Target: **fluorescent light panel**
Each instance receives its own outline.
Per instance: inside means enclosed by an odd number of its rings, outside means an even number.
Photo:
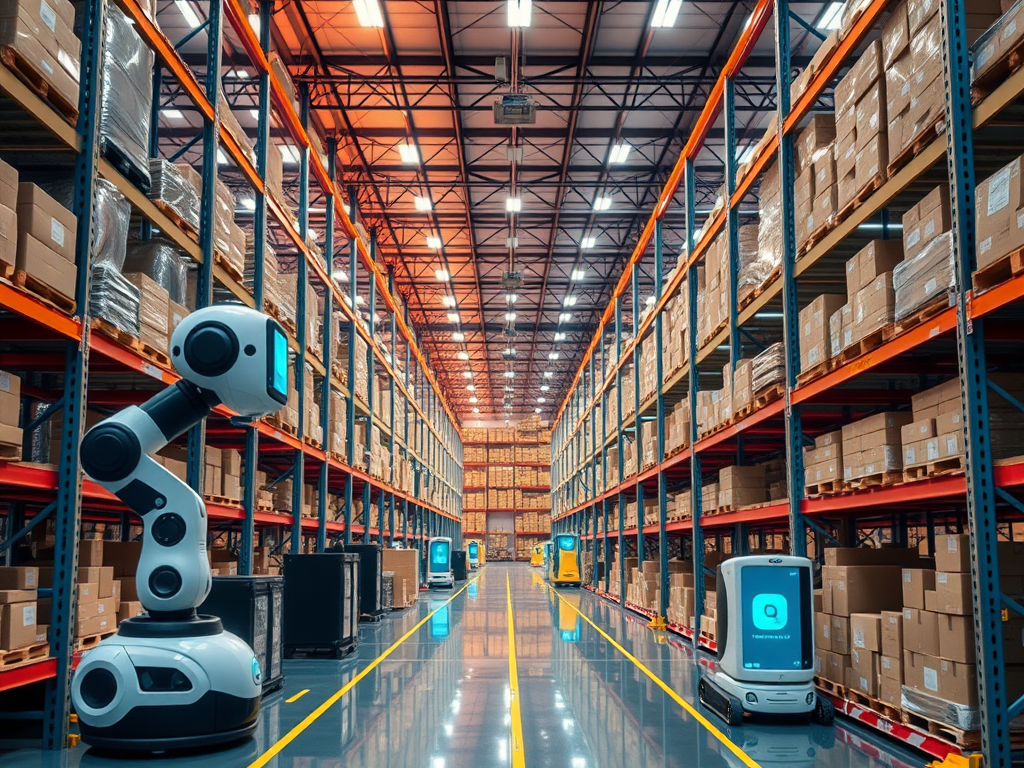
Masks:
[[[587,236],[582,239],[581,244],[581,249],[590,249],[596,247],[596,236]]]
[[[506,200],[506,211],[508,212],[517,213],[522,211],[522,199],[519,197],[508,196]]]
[[[180,120],[184,118],[184,114],[181,110],[170,108],[166,109],[162,109],[160,114],[164,117],[168,119]]]
[[[574,295],[566,295],[563,300],[563,306],[567,307],[571,307],[576,305],[578,298]]]
[[[586,277],[586,269],[573,269],[570,275],[570,279],[573,281],[583,281]]]
[[[424,196],[414,196],[414,205],[416,211],[425,212],[431,211],[433,207],[431,198]]]
[[[817,25],[818,29],[824,31],[832,31],[840,29],[846,6],[846,2],[832,2],[826,9]]]
[[[175,0],[175,4],[178,8],[186,23],[193,30],[199,27],[202,23],[198,15],[190,3],[185,0]]]
[[[357,15],[358,20],[361,26],[373,28],[381,28],[384,26],[382,12],[378,0],[354,0],[353,4]]]
[[[398,150],[403,163],[412,164],[418,163],[420,158],[418,149],[414,144],[398,144]]]
[[[610,209],[612,204],[612,198],[608,196],[599,196],[594,200],[593,207],[594,211],[606,211]]]
[[[452,308],[456,306],[456,301],[455,297],[446,295],[442,297],[442,305],[446,307],[452,307]]]
[[[507,25],[512,28],[530,27],[532,18],[532,0],[507,0]]]
[[[440,250],[442,246],[441,238],[434,236],[426,236],[426,244],[427,248],[434,250]]]
[[[465,334],[459,331],[455,331],[452,335],[452,340],[456,342],[465,342]]]
[[[651,24],[652,28],[661,28],[674,27],[682,4],[682,0],[658,0],[652,17]]]
[[[448,282],[450,279],[450,274],[447,269],[441,268],[435,270],[435,279],[440,282]],[[437,238],[433,238],[437,242],[436,248],[440,249],[440,240]],[[428,243],[428,247],[434,247]],[[431,238],[428,238],[428,242]]]
[[[618,144],[612,145],[608,161],[610,165],[621,164],[625,163],[632,148],[631,145],[625,142],[622,142]]]

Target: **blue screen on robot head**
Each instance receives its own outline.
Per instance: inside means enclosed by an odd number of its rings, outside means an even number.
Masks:
[[[430,570],[434,573],[447,573],[450,569],[449,541],[434,541],[430,543]]]
[[[754,565],[743,567],[740,573],[740,602],[742,637],[742,664],[745,669],[762,670],[805,670],[813,667],[812,624],[810,597],[810,569],[798,567]]]
[[[470,558],[475,559],[478,557],[478,542],[470,542],[468,548],[468,553]]]
[[[273,319],[268,319],[268,356],[267,360],[268,376],[268,392],[283,404],[287,402],[288,392],[288,348],[287,339],[282,328]]]
[[[575,537],[567,535],[559,536],[557,540],[558,546],[562,551],[573,551],[575,548]]]

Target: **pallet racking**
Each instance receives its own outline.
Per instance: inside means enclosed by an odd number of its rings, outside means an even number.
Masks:
[[[488,560],[529,560],[533,545],[550,537],[550,462],[532,460],[549,452],[549,443],[540,441],[539,433],[525,434],[513,428],[482,429],[464,430],[464,448],[468,457],[487,460],[464,462],[466,476],[464,513],[475,516],[483,525],[463,532],[466,537],[485,543]],[[514,503],[527,497],[544,503]],[[531,515],[537,515],[536,523],[528,525],[533,519]]]
[[[858,2],[831,49],[803,79],[803,91],[791,91],[790,48],[795,27],[787,0],[760,0],[727,62],[640,237],[559,412],[553,436],[553,528],[581,532],[594,568],[591,589],[621,603],[625,596],[610,594],[612,552],[618,552],[618,584],[625,584],[625,555],[660,558],[660,606],[644,615],[665,618],[669,599],[668,559],[686,550],[693,558],[697,617],[702,615],[705,552],[764,550],[767,535],[782,533],[792,553],[821,555],[825,544],[854,545],[881,532],[887,540],[907,545],[920,537],[932,550],[936,531],[969,530],[977,645],[981,746],[987,763],[1010,765],[1009,718],[1021,713],[1024,701],[1008,701],[1004,687],[999,610],[1020,608],[999,591],[996,540],[1013,534],[1012,521],[1024,506],[1013,493],[1024,485],[1024,458],[994,461],[989,449],[989,391],[1005,396],[988,377],[990,367],[1012,368],[1013,323],[1024,295],[1024,277],[1015,271],[1012,254],[997,265],[997,278],[978,280],[975,235],[975,174],[988,175],[1018,154],[1001,148],[1000,132],[1020,123],[1016,110],[1024,94],[1024,70],[1003,67],[1004,79],[972,93],[964,0],[940,1],[943,130],[923,136],[886,178],[865,193],[836,225],[798,253],[794,207],[794,144],[798,131],[858,53],[896,3],[880,0]],[[947,306],[933,306],[917,325],[895,329],[859,354],[818,371],[816,377],[800,377],[798,309],[843,280],[842,264],[868,239],[868,228],[889,237],[891,211],[903,211],[941,180],[949,182],[955,283]],[[966,462],[960,471],[807,499],[802,455],[806,439],[891,403],[904,408],[911,394],[951,376],[961,379]],[[697,340],[697,272],[720,232],[735,235],[744,212],[741,207],[772,162],[780,169],[782,266],[743,307],[737,303],[738,244],[730,237],[727,262],[732,276],[726,323],[705,341]],[[696,393],[706,388],[712,367],[736,369],[744,350],[781,340],[785,386],[719,430],[699,435]],[[702,487],[712,470],[774,454],[786,459],[786,499],[734,510],[702,510],[701,493],[693,493],[687,519],[668,521],[669,492]],[[739,168],[732,82],[774,17],[777,109],[773,126],[743,170]],[[724,200],[697,234],[694,162],[716,120],[726,136]],[[961,749],[948,741],[843,702],[843,710],[940,758]],[[670,371],[663,346],[667,314],[684,286],[683,302],[688,318],[682,367]],[[651,467],[625,472],[624,448],[640,436],[643,422],[655,424],[656,456]],[[666,213],[680,194],[686,222],[677,268],[666,275]],[[688,394],[688,421],[681,450],[668,454],[666,416]],[[639,385],[624,408],[623,381],[636,381],[644,351],[653,353],[656,391],[642,399]],[[646,496],[658,498],[657,523],[626,528],[626,502]],[[677,626],[696,645],[714,649],[713,640]],[[642,285],[652,287],[654,302],[646,311],[639,299]],[[645,275],[643,259],[653,250],[653,269]],[[598,583],[599,557],[605,567],[604,584]]]
[[[133,526],[118,500],[81,476],[78,455],[87,406],[113,410],[141,400],[178,378],[165,358],[122,336],[105,333],[90,314],[91,257],[97,240],[96,183],[102,177],[131,202],[134,229],[145,240],[157,233],[169,239],[196,265],[196,309],[222,299],[276,311],[264,295],[264,261],[255,257],[249,287],[228,268],[214,244],[215,194],[202,195],[199,232],[191,231],[158,207],[101,152],[99,140],[101,42],[108,12],[114,6],[124,13],[155,57],[149,157],[188,156],[201,166],[202,187],[209,192],[222,174],[252,197],[252,209],[235,212],[252,226],[253,253],[262,254],[270,237],[290,253],[281,273],[296,281],[296,322],[289,328],[299,425],[292,429],[270,418],[250,425],[235,423],[224,408],[187,436],[187,475],[190,485],[202,494],[205,446],[238,449],[243,455],[242,499],[207,501],[212,537],[226,533],[238,554],[240,574],[252,573],[254,544],[321,552],[334,537],[349,543],[354,535],[418,547],[431,534],[460,538],[462,471],[458,425],[410,326],[409,316],[358,217],[353,189],[343,195],[335,176],[335,142],[329,139],[324,157],[310,117],[308,94],[300,93],[298,109],[271,65],[273,6],[263,1],[255,9],[235,0],[203,3],[204,18],[182,41],[172,42],[139,0],[117,0],[117,4],[87,1],[81,12],[81,78],[77,122],[61,113],[12,70],[0,63],[5,142],[12,164],[36,169],[49,162],[74,181],[74,213],[77,217],[75,310],[68,312],[10,280],[0,278],[0,334],[5,341],[0,368],[24,375],[22,422],[29,434],[57,413],[63,439],[56,464],[43,465],[0,459],[4,528],[0,551],[7,563],[19,563],[18,547],[51,524],[56,557],[48,658],[0,669],[0,691],[46,680],[44,746],[60,749],[68,743],[70,674],[77,657],[74,638],[78,544],[84,526],[130,540]],[[256,124],[253,156],[221,119],[236,103],[222,93],[222,54],[228,38],[247,55],[254,73],[247,87]],[[296,206],[272,192],[266,181],[272,121],[280,127],[297,154]],[[280,480],[293,477],[290,514],[257,504],[256,472],[261,467]],[[201,126],[182,147],[161,132],[161,111],[172,107],[200,116]],[[343,453],[329,450],[332,392],[345,400]],[[357,424],[369,436],[376,433],[394,463],[355,455]],[[312,376],[321,397],[320,422],[307,425],[306,378]],[[201,78],[185,64],[180,50],[189,43],[204,51],[208,63]],[[323,307],[320,344],[305,320],[319,310],[306,307],[308,284]],[[318,490],[316,508],[302,515],[305,485]],[[335,333],[347,335],[347,359],[335,360]],[[324,220],[322,232],[311,231],[310,223],[316,201]],[[396,476],[398,458],[411,467],[411,479]],[[355,384],[357,366],[367,371],[364,391]],[[342,514],[329,515],[330,497],[337,498]],[[386,393],[387,410],[373,398],[377,388]],[[357,338],[366,350],[366,361],[356,359]],[[363,520],[352,519],[357,501],[362,501]]]

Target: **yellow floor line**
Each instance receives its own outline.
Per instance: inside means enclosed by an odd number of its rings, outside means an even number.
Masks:
[[[285,703],[293,703],[299,699],[306,694],[309,693],[310,689],[304,689],[291,696],[290,698],[286,699]]]
[[[367,675],[423,626],[440,610],[445,607],[478,579],[473,579],[448,598],[444,603],[431,611],[414,626],[346,684],[331,696],[248,766],[248,768],[262,768],[335,704]]]
[[[521,715],[517,661],[515,647],[515,637],[512,599],[509,574],[506,572],[506,582],[508,606],[509,664],[510,703],[512,768],[525,768],[524,742]]]
[[[731,741],[712,723],[641,662],[612,638],[584,613],[547,584],[548,589],[552,591],[558,599],[563,601],[615,648],[645,674],[679,705],[691,715],[717,739],[749,768],[762,768],[759,764],[739,747]]]

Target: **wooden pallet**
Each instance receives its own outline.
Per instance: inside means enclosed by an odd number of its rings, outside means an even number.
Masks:
[[[0,61],[34,92],[50,103],[66,122],[73,126],[77,126],[78,114],[78,103],[72,103],[64,96],[51,86],[39,70],[14,47],[7,45],[0,47]]]
[[[1019,70],[1024,60],[1024,38],[1014,44],[1010,49],[1004,52],[994,61],[989,69],[972,83],[971,90],[972,104],[977,105],[1013,74]]]
[[[242,503],[240,499],[214,494],[204,494],[203,497],[205,502],[225,506],[240,507]]]
[[[781,275],[781,265],[775,268],[769,276],[751,291],[740,299],[738,303],[738,311],[741,311],[753,302],[757,298],[765,292]]]
[[[1013,251],[997,261],[976,271],[972,277],[973,290],[976,295],[984,292],[1024,272],[1024,248]]]
[[[837,361],[837,365],[842,365],[871,351],[882,345],[892,334],[892,326],[887,326],[883,328],[877,329],[856,342],[853,343],[841,351],[839,355],[832,359]]]
[[[0,442],[0,460],[9,461],[21,461],[22,457],[22,445],[20,444],[6,443]]]
[[[806,384],[829,373],[834,367],[832,358],[830,358],[798,374],[797,379],[798,385]]]
[[[901,714],[901,723],[925,731],[936,737],[952,742],[963,749],[979,749],[981,745],[981,731],[970,731],[962,729],[956,726],[929,719],[911,711],[903,710]]]
[[[939,117],[932,125],[927,128],[893,158],[891,158],[886,170],[890,178],[909,163],[915,157],[921,154],[938,136],[940,129],[944,124],[944,117]]]
[[[893,722],[901,722],[902,710],[887,703],[869,696],[861,692],[847,687],[846,694],[848,700],[862,707],[870,710]]]
[[[815,685],[822,690],[832,695],[842,699],[846,699],[847,690],[846,686],[829,680],[820,676],[814,676],[813,680]]]
[[[842,480],[836,480],[813,484],[805,485],[805,495],[809,498],[814,498],[826,495],[832,495],[850,490],[850,486]]]
[[[23,270],[15,270],[11,281],[14,286],[41,299],[63,313],[68,314],[73,314],[77,306],[75,300],[57,291]]]
[[[165,367],[170,368],[171,364],[170,358],[165,351],[156,348],[140,340],[137,340],[137,350],[143,355],[149,358],[155,362]]]
[[[11,650],[0,650],[0,669],[16,666],[31,661],[36,661],[45,658],[49,655],[49,642],[42,642],[30,645],[23,648]]]
[[[936,297],[926,305],[922,307],[909,316],[899,321],[895,326],[895,335],[896,335],[927,321],[949,308],[950,304],[947,296],[940,295]]]
[[[832,217],[827,222],[810,233],[804,241],[798,248],[798,257],[802,256],[809,252],[829,234],[834,229],[838,222],[838,217]]]
[[[0,278],[10,281],[12,280],[15,272],[15,265],[4,262],[0,262]]]
[[[297,438],[297,431],[295,427],[291,425],[283,423],[278,416],[274,415],[266,416],[264,420],[267,424],[282,432]]]
[[[934,462],[930,462],[920,466],[908,467],[904,469],[904,481],[907,482],[936,477],[963,472],[965,468],[965,457],[953,457]]]
[[[168,202],[158,198],[152,200],[153,205],[170,220],[174,225],[193,238],[198,238],[198,230],[191,222],[187,220]]]
[[[782,398],[785,392],[785,387],[784,383],[777,383],[757,394],[754,398],[754,410],[758,410],[775,401]]]
[[[75,643],[76,650],[87,650],[96,646],[102,641],[116,634],[116,629],[102,633],[76,638]]]
[[[842,221],[848,218],[856,208],[860,207],[866,200],[884,184],[886,178],[883,173],[878,173],[868,181],[840,211],[836,218],[836,222]]]
[[[849,488],[852,490],[860,490],[870,488],[892,485],[903,481],[903,472],[890,471],[886,472],[876,473],[868,475],[848,481]]]
[[[235,264],[218,252],[215,252],[214,264],[222,268],[237,284],[244,285],[244,281],[242,273]]]

